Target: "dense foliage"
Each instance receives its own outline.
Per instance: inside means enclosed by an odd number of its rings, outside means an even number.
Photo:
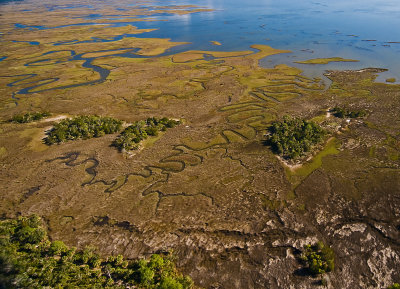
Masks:
[[[124,260],[121,255],[108,257],[103,259],[91,248],[87,248],[82,251],[67,246],[61,241],[50,242],[38,216],[32,216],[0,221],[0,288],[125,288],[129,287],[134,288],[184,289],[194,287],[191,279],[182,275],[177,272],[171,255],[163,256],[154,253],[149,260],[130,261]]]
[[[352,111],[346,108],[335,107],[332,111],[334,116],[335,116],[339,118],[356,118],[363,117],[366,115],[366,111],[362,110],[356,111]]]
[[[315,275],[319,274],[323,274],[327,272],[333,271],[334,267],[334,253],[332,249],[321,242],[317,242],[316,244],[312,245],[306,245],[302,254],[301,259],[306,263],[311,274]]]
[[[285,116],[282,121],[277,121],[273,123],[269,129],[270,134],[268,140],[268,142],[277,153],[288,159],[295,159],[301,156],[306,152],[310,151],[312,147],[322,141],[326,133],[322,128],[313,122],[309,122],[298,118],[293,118],[289,116]]]
[[[400,289],[400,284],[398,283],[394,283],[394,284],[388,287],[388,289]]]
[[[110,117],[90,116],[78,116],[71,119],[66,119],[62,120],[57,124],[48,132],[48,136],[44,139],[45,143],[50,145],[52,144],[64,142],[69,140],[73,140],[81,138],[86,139],[94,137],[99,137],[108,134],[116,133],[122,129],[122,121]]]
[[[165,117],[160,119],[153,117],[143,121],[138,121],[134,123],[128,127],[114,140],[113,145],[120,150],[131,150],[138,149],[140,142],[145,139],[149,136],[157,136],[159,131],[164,131],[168,128],[171,128],[180,123],[179,121],[174,120],[166,118]]]
[[[27,123],[40,120],[47,117],[51,115],[49,112],[27,112],[29,113],[15,115],[11,120],[12,122],[23,123]]]

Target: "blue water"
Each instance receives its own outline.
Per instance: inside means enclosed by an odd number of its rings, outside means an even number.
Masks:
[[[170,52],[177,52],[191,49],[228,51],[241,50],[248,50],[251,44],[265,44],[280,49],[291,50],[292,53],[272,56],[261,60],[260,64],[265,67],[272,67],[277,64],[283,63],[303,69],[306,76],[320,77],[326,69],[358,69],[368,67],[386,68],[390,71],[381,74],[380,81],[390,77],[400,80],[400,42],[400,16],[400,6],[397,0],[352,0],[321,1],[269,0],[182,0],[168,1],[162,0],[147,2],[131,2],[125,5],[119,1],[117,10],[124,14],[118,15],[102,15],[93,10],[82,18],[93,22],[73,25],[95,25],[97,20],[125,19],[125,10],[137,6],[144,10],[156,5],[196,5],[215,10],[211,12],[203,12],[184,15],[175,15],[164,13],[143,17],[161,21],[143,21],[127,20],[127,22],[114,24],[115,26],[132,25],[142,28],[156,28],[156,31],[139,35],[119,35],[111,39],[93,38],[90,42],[116,41],[125,37],[145,37],[170,38],[174,41],[190,42],[190,44],[176,47]],[[358,63],[333,63],[326,65],[303,65],[294,63],[294,61],[329,57],[339,57],[357,59]],[[69,4],[46,5],[49,11],[65,9],[92,8],[107,2],[100,3],[94,2],[89,5]],[[49,29],[42,26],[26,26],[17,23],[16,28]],[[80,42],[77,40],[53,44],[61,47]],[[222,46],[211,45],[212,40],[221,42]]]
[[[37,41],[22,41],[12,40],[12,42],[24,42],[28,43],[32,45],[38,45],[41,43]]]
[[[307,76],[319,76],[327,69],[358,69],[368,67],[376,67],[390,69],[382,74],[380,80],[390,77],[400,78],[400,19],[400,6],[398,1],[363,0],[307,1],[282,0],[276,1],[250,0],[246,1],[230,0],[221,0],[209,1],[205,0],[191,1],[174,1],[174,4],[195,4],[216,10],[212,12],[191,14],[182,16],[172,15],[163,15],[156,18],[170,20],[166,22],[146,22],[134,24],[142,28],[160,28],[158,30],[147,34],[143,37],[166,37],[176,41],[188,41],[192,44],[182,49],[229,50],[241,50],[246,49],[253,44],[266,44],[276,48],[290,50],[294,53],[283,54],[265,58],[259,63],[263,66],[268,67],[283,63],[304,69]],[[294,61],[305,60],[312,58],[326,58],[328,57],[341,57],[359,60],[359,63],[333,63],[326,65],[307,65],[295,64]],[[215,46],[209,43],[213,40],[221,42],[223,46]]]

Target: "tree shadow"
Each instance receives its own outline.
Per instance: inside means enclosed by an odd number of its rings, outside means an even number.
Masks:
[[[311,275],[308,269],[306,268],[300,268],[296,270],[295,270],[293,274],[297,276],[304,277],[306,277],[311,276]]]

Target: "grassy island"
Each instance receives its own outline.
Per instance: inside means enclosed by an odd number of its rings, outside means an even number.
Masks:
[[[349,59],[345,59],[340,57],[332,57],[330,58],[318,58],[302,61],[297,61],[294,63],[305,64],[327,64],[331,62],[358,62],[358,60]]]
[[[284,116],[283,120],[274,122],[269,129],[269,136],[267,142],[276,153],[287,159],[295,159],[303,156],[306,152],[310,151],[313,146],[321,142],[326,134],[326,131],[312,121],[308,121],[297,118],[293,118],[289,116]]]
[[[15,115],[11,120],[11,122],[22,123],[28,123],[32,122],[37,121],[50,116],[51,114],[48,112],[27,112],[29,113]]]
[[[52,128],[47,134],[47,136],[44,140],[45,143],[49,145],[65,142],[69,140],[83,139],[87,139],[95,137],[99,137],[108,134],[116,133],[122,129],[122,121],[110,117],[90,116],[79,116],[71,119],[65,119],[61,121]]]
[[[132,261],[124,260],[123,255],[100,257],[93,248],[88,247],[83,250],[68,247],[61,241],[50,241],[44,228],[40,217],[34,215],[27,217],[20,217],[16,219],[8,219],[0,221],[0,288],[143,288],[178,289],[193,288],[193,281],[188,277],[184,276],[177,271],[171,254],[167,255],[154,254],[147,260],[136,260]]]
[[[159,119],[154,117],[151,117],[144,121],[138,121],[134,123],[128,127],[114,140],[113,145],[119,149],[120,151],[124,150],[128,151],[138,149],[141,141],[145,139],[149,136],[157,136],[160,131],[164,131],[168,128],[171,128],[180,123],[180,121],[164,118]]]
[[[334,270],[334,253],[332,249],[328,246],[327,246],[322,242],[318,242],[313,245],[306,245],[302,254],[301,259],[307,264],[309,272],[313,275],[323,274],[327,272],[330,272]]]

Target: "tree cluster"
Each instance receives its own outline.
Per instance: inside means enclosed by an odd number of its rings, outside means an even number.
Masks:
[[[301,259],[305,262],[308,267],[309,272],[313,275],[323,274],[327,272],[330,272],[334,270],[334,253],[332,249],[328,246],[327,246],[322,242],[318,242],[313,245],[306,245],[302,254]]]
[[[283,120],[274,122],[269,129],[270,134],[266,143],[270,144],[275,152],[288,159],[295,159],[302,156],[306,152],[310,151],[313,146],[321,142],[326,134],[326,131],[316,124],[305,120],[288,116],[284,116]]]
[[[12,117],[11,121],[13,122],[22,123],[27,123],[37,121],[50,116],[51,114],[48,112],[27,112],[29,113],[22,114],[18,114]]]
[[[66,119],[62,120],[51,129],[47,134],[47,136],[44,140],[45,143],[49,145],[65,142],[69,140],[75,140],[80,138],[85,139],[96,137],[100,137],[106,134],[110,134],[118,132],[122,129],[122,121],[110,117],[90,116],[78,116],[71,119]]]
[[[144,121],[138,121],[134,123],[128,127],[114,140],[113,145],[119,149],[120,151],[124,150],[128,151],[138,149],[140,142],[145,139],[149,136],[157,136],[159,131],[164,131],[168,128],[171,128],[181,123],[178,121],[166,118],[165,117],[160,119],[152,117]]]
[[[366,114],[367,114],[365,110],[352,111],[347,108],[335,107],[332,111],[334,116],[338,117],[339,118],[358,118],[366,116]]]
[[[193,281],[188,277],[184,276],[177,271],[172,256],[154,254],[147,260],[126,261],[122,255],[114,256],[109,256],[103,259],[97,254],[93,248],[88,247],[83,250],[78,250],[74,247],[70,248],[61,241],[50,242],[46,231],[42,226],[42,221],[36,214],[28,217],[20,217],[16,219],[9,219],[0,221],[0,288],[115,288],[182,289],[193,288]]]

